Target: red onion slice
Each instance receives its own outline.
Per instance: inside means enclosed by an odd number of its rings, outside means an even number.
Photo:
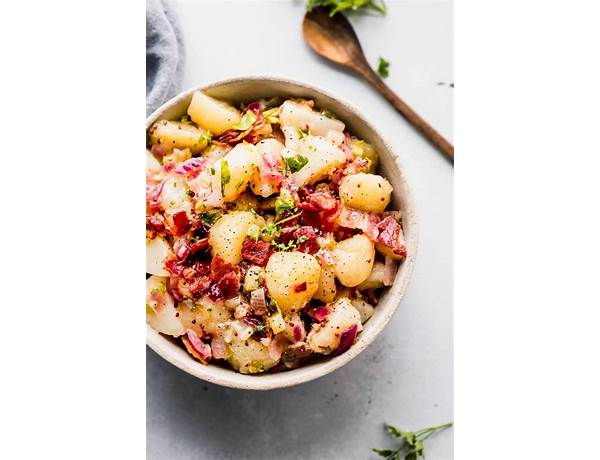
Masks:
[[[349,349],[354,342],[357,335],[358,329],[358,325],[355,324],[344,330],[341,334],[339,347],[334,351],[333,355],[338,355],[343,353]]]
[[[385,256],[385,264],[383,273],[383,277],[382,281],[384,286],[391,286],[394,280],[396,272],[396,264],[392,258]]]
[[[262,315],[266,314],[268,312],[266,304],[265,292],[264,288],[259,288],[251,292],[251,296],[250,303],[255,314]]]

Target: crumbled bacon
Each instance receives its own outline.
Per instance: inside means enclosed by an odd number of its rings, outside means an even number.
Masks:
[[[378,226],[380,219],[376,214],[366,212],[344,207],[342,207],[337,219],[337,223],[342,227],[353,229],[359,229],[374,241],[376,241],[379,233]]]
[[[152,215],[146,217],[146,226],[147,230],[150,230],[157,233],[163,232],[166,230],[164,217],[160,213],[156,212]]]
[[[234,297],[239,294],[240,284],[240,277],[238,272],[231,271],[227,273],[217,281],[217,286],[225,299],[229,299]]]
[[[186,211],[182,210],[177,212],[173,214],[172,219],[173,219],[174,233],[177,235],[182,235],[186,233],[190,228],[190,221],[186,212]]]
[[[167,259],[164,264],[167,271],[176,276],[181,276],[185,267],[184,267],[183,263],[179,262],[175,259]]]
[[[294,231],[294,238],[299,242],[303,237],[304,241],[298,244],[298,250],[306,253],[313,254],[317,253],[320,248],[317,239],[317,234],[312,226],[303,226]]]
[[[178,238],[175,242],[173,246],[173,251],[174,249],[175,254],[179,260],[185,260],[188,256],[190,253],[190,248],[188,244],[187,239],[183,238]]]
[[[156,143],[151,146],[151,150],[154,155],[159,157],[160,158],[165,155],[169,152],[169,147],[165,144],[160,143]]]
[[[192,330],[188,330],[186,335],[182,336],[182,340],[185,346],[189,353],[204,364],[208,364],[208,363],[212,357],[211,347],[207,344],[201,341],[200,337]]]
[[[247,236],[243,242],[242,251],[242,257],[256,265],[263,267],[267,264],[269,258],[272,252],[271,245],[267,243],[260,240],[256,241]]]
[[[206,293],[210,289],[211,283],[211,279],[207,276],[196,276],[189,284],[189,290],[193,297],[199,297]]]
[[[378,242],[388,247],[397,255],[402,257],[406,257],[407,253],[406,245],[404,243],[404,239],[402,229],[399,223],[392,217],[388,216],[378,224],[377,228],[379,232],[377,239]]]
[[[239,272],[239,267],[235,266],[224,261],[220,255],[216,255],[212,258],[211,265],[211,278],[213,281],[217,281],[223,277],[227,273],[231,271]]]

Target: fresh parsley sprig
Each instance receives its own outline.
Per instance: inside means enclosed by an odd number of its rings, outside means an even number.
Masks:
[[[384,15],[386,14],[386,6],[383,0],[307,0],[307,10],[310,11],[315,7],[322,6],[329,9],[329,14],[332,18],[337,12],[344,12],[349,10],[353,11],[370,10],[378,13]]]
[[[379,57],[379,61],[377,71],[380,76],[386,79],[389,75],[389,70],[390,62],[386,60],[383,57]]]
[[[426,428],[413,432],[405,431],[389,424],[385,423],[385,427],[388,433],[394,437],[400,439],[400,444],[396,450],[388,449],[371,449],[386,460],[402,460],[402,455],[405,460],[416,460],[420,458],[424,458],[425,449],[424,442],[431,435],[448,427],[452,426],[452,421],[444,424]]]
[[[300,154],[295,155],[297,156],[291,156],[287,157],[283,156],[284,164],[285,168],[293,173],[298,171],[302,169],[308,162],[308,158]]]

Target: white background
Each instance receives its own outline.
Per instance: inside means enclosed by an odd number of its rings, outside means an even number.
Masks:
[[[372,120],[391,143],[405,167],[414,194],[420,222],[420,241],[416,268],[409,289],[396,314],[378,341],[343,369],[309,384],[265,394],[223,389],[187,376],[148,350],[147,387],[148,459],[301,459],[342,458],[346,460],[376,458],[369,448],[394,446],[382,427],[384,420],[412,430],[453,420],[452,402],[453,212],[453,167],[409,126],[384,99],[359,79],[323,62],[305,45],[300,28],[304,10],[302,2],[251,2],[179,2],[178,7],[187,53],[183,89],[217,79],[252,74],[275,74],[301,79],[327,89],[352,102]],[[453,103],[453,5],[448,2],[418,3],[390,2],[387,16],[362,16],[353,21],[369,61],[376,65],[379,55],[392,62],[387,83],[445,135],[452,139]],[[428,457],[435,459],[452,459],[452,429],[428,440]],[[223,34],[223,23],[240,34]],[[187,406],[185,419],[181,409]],[[219,35],[219,46],[213,45]]]
[[[553,458],[597,458],[598,387],[598,264],[599,256],[597,108],[599,101],[597,2],[502,1],[461,0],[456,7],[456,165],[455,457],[460,459]],[[2,381],[0,396],[3,437],[2,458],[145,458],[144,334],[143,312],[138,306],[143,292],[142,189],[140,142],[143,138],[144,102],[144,2],[13,2],[0,17],[0,38],[3,47],[2,96],[2,242]],[[183,400],[180,411],[185,419],[187,406]],[[439,448],[445,440],[432,440]]]

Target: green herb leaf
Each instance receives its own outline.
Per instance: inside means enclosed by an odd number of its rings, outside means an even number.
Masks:
[[[278,216],[282,214],[286,211],[289,210],[293,212],[295,212],[296,209],[294,201],[291,199],[284,198],[280,197],[276,198],[275,207],[276,215]]]
[[[299,131],[299,135],[300,139],[302,139],[308,136],[312,135],[309,129],[304,130],[300,128],[297,130]]]
[[[323,111],[322,109],[320,113],[324,116],[331,119],[337,119],[336,117],[331,111],[324,109]]]
[[[386,79],[389,75],[389,70],[390,62],[381,57],[379,57],[379,61],[377,71],[380,76]]]
[[[262,112],[263,117],[264,117],[267,122],[267,123],[276,124],[280,124],[279,114],[280,110],[280,107],[276,107],[269,109]]]
[[[233,124],[232,129],[243,131],[245,131],[251,127],[255,123],[257,119],[256,115],[251,111],[246,111],[239,121],[234,125]]]
[[[221,191],[224,196],[224,187],[229,183],[231,179],[231,175],[228,164],[227,160],[222,159],[221,164]]]
[[[384,424],[388,433],[395,437],[400,439],[400,444],[396,450],[386,449],[385,450],[371,449],[387,460],[401,460],[401,454],[405,453],[404,460],[417,460],[424,457],[425,449],[424,441],[431,435],[436,432],[446,428],[452,426],[451,422],[441,425],[426,428],[412,432],[406,431],[392,425]]]
[[[199,137],[198,142],[199,143],[201,144],[206,143],[207,146],[211,144],[212,139],[212,135],[210,131],[208,130],[204,132],[203,132],[201,136]]]
[[[308,162],[308,158],[300,154],[293,157],[283,157],[285,163],[287,167],[292,173],[301,170]]]
[[[223,212],[219,210],[212,210],[214,211],[209,211],[201,214],[201,218],[200,216],[202,222],[209,225],[213,225],[223,214]]]
[[[385,15],[386,13],[386,6],[383,0],[307,0],[307,10],[310,11],[315,7],[322,6],[329,9],[331,17],[340,12],[344,12],[348,10],[356,11],[369,10]]]

